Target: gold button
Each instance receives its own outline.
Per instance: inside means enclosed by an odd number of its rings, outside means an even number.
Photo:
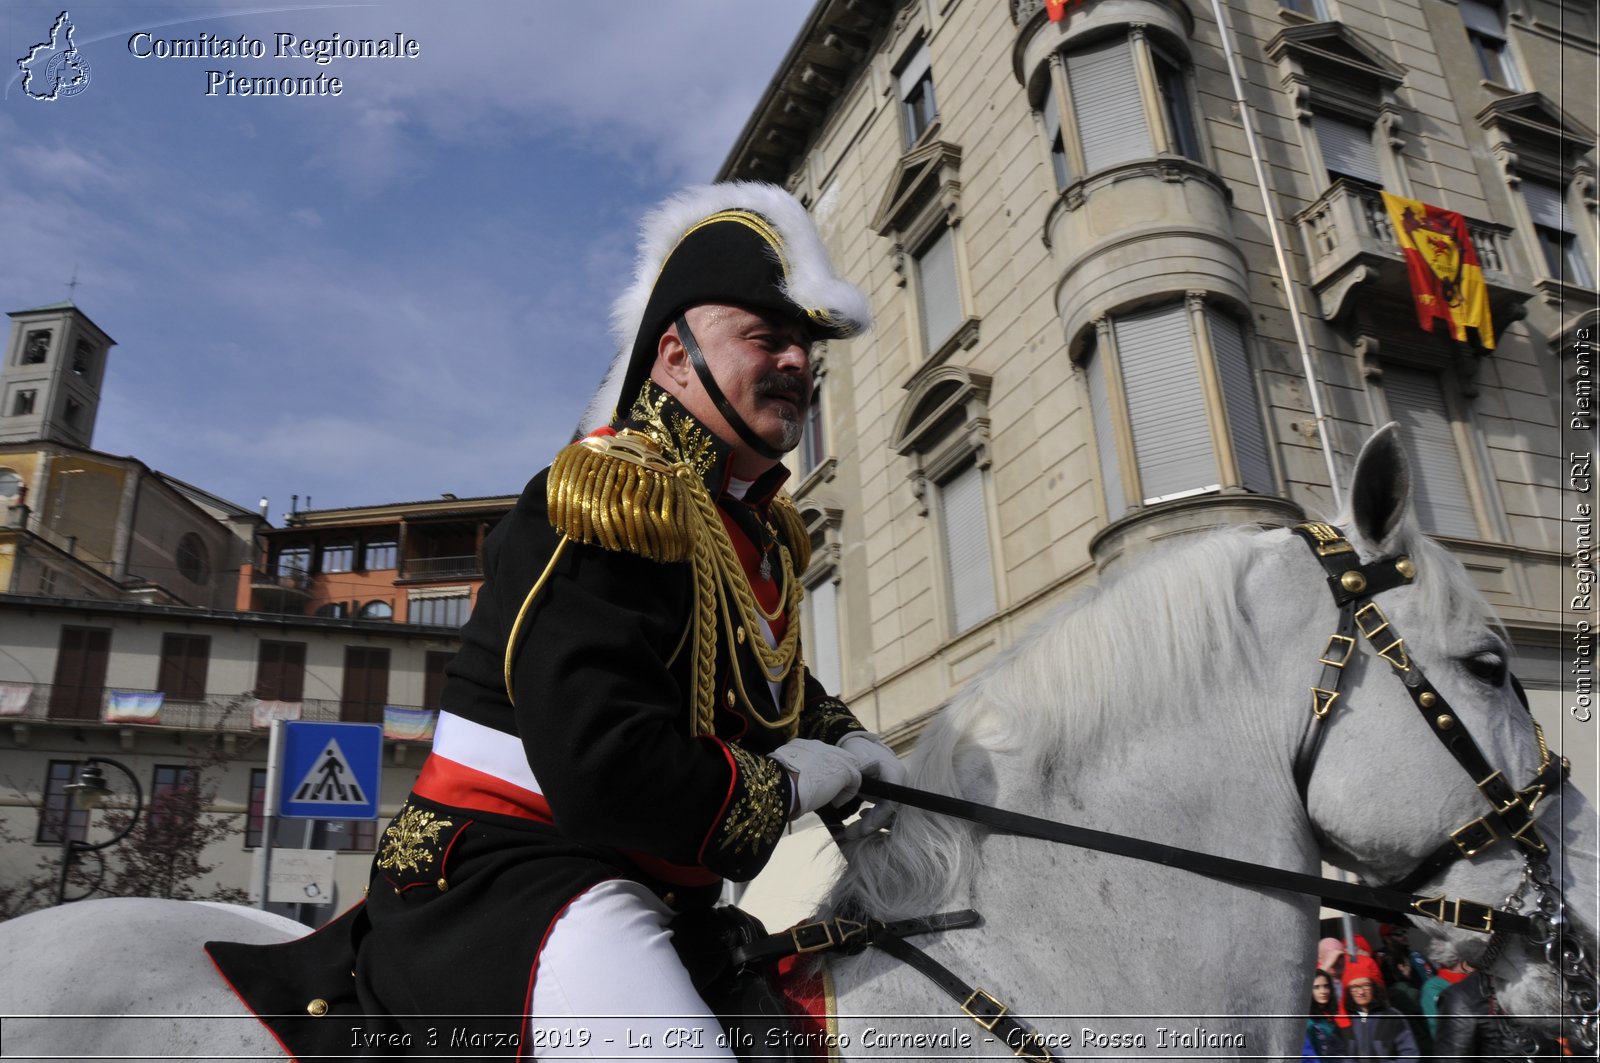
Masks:
[[[321,998],[317,998],[312,1000],[307,1004],[306,1009],[307,1013],[314,1017],[321,1017],[327,1014],[329,1009],[329,1005],[327,1001]]]
[[[1408,580],[1414,578],[1416,571],[1416,567],[1413,561],[1408,557],[1401,557],[1395,563],[1395,568],[1399,575]]]
[[[676,894],[670,891],[662,895],[662,900],[667,906],[672,907],[676,902]]]
[[[437,880],[436,885],[439,891],[443,892],[448,889],[448,883],[446,878],[442,877]]]
[[[735,628],[735,638],[737,643],[741,645],[745,643],[746,637],[745,630],[742,625]]]
[[[1441,714],[1435,721],[1436,725],[1439,730],[1450,730],[1455,724],[1455,720],[1450,714]]]
[[[1419,697],[1419,702],[1422,707],[1427,708],[1432,707],[1437,701],[1437,697],[1431,692],[1422,692]]]
[[[1346,591],[1352,593],[1359,593],[1367,588],[1367,582],[1365,578],[1360,572],[1352,570],[1344,573],[1340,579],[1341,584]]]
[[[736,704],[736,695],[733,689],[730,688],[727,692],[726,700],[729,707],[734,707]]]

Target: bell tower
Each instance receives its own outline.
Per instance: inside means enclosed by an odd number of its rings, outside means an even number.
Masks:
[[[115,342],[70,301],[9,313],[13,323],[0,372],[0,441],[49,440],[91,447],[108,352]]]

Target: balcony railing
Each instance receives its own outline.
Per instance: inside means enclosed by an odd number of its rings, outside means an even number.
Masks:
[[[432,579],[469,577],[476,578],[482,575],[481,563],[476,555],[467,556],[406,558],[398,575],[400,579]]]
[[[342,700],[305,698],[292,702],[258,699],[253,696],[209,694],[198,700],[160,694],[156,691],[121,687],[91,687],[42,684],[0,680],[0,723],[48,722],[160,728],[188,731],[213,731],[244,733],[264,731],[274,717],[325,722],[384,722],[384,704],[345,704]],[[390,704],[386,706],[417,714],[422,707]]]
[[[1312,284],[1319,297],[1323,315],[1332,321],[1346,310],[1351,292],[1365,282],[1376,280],[1380,285],[1408,292],[1404,257],[1379,189],[1340,179],[1297,217],[1310,266]],[[1468,218],[1467,225],[1493,303],[1522,302],[1531,296],[1531,291],[1518,286],[1510,277],[1516,270],[1509,226]]]
[[[305,593],[309,585],[310,577],[306,572],[296,570],[285,572],[252,569],[251,582],[253,588],[264,590],[276,590]]]

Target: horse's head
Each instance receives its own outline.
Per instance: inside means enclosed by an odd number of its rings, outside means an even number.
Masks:
[[[1510,670],[1511,647],[1458,561],[1420,534],[1410,513],[1411,474],[1392,425],[1370,439],[1357,461],[1340,541],[1293,543],[1304,580],[1328,586],[1318,613],[1331,637],[1341,621],[1354,624],[1348,638],[1330,637],[1320,659],[1301,665],[1322,690],[1311,698],[1326,714],[1310,720],[1296,752],[1307,810],[1324,844],[1324,857],[1373,883],[1446,900],[1432,912],[1409,913],[1422,933],[1446,940],[1457,955],[1490,971],[1505,1010],[1524,1016],[1559,1014],[1592,1005],[1592,964],[1571,961],[1577,947],[1592,957],[1596,914],[1596,835],[1594,811],[1565,779],[1558,755],[1549,752]],[[1538,915],[1535,939],[1492,930],[1492,915],[1452,905],[1458,897],[1507,911]],[[1565,948],[1571,976],[1564,985],[1546,951],[1558,959]],[[1560,929],[1550,949],[1536,939]]]

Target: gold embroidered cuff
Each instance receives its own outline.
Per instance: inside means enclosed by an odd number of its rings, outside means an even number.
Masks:
[[[714,867],[724,861],[734,866],[733,875],[753,865],[756,870],[766,859],[781,837],[788,818],[789,787],[782,766],[770,758],[754,754],[733,743],[728,743],[735,764],[734,797],[716,835],[717,858],[706,861]]]
[[[852,732],[866,730],[844,702],[834,697],[825,697],[807,704],[800,715],[798,737],[836,744],[839,739]]]

